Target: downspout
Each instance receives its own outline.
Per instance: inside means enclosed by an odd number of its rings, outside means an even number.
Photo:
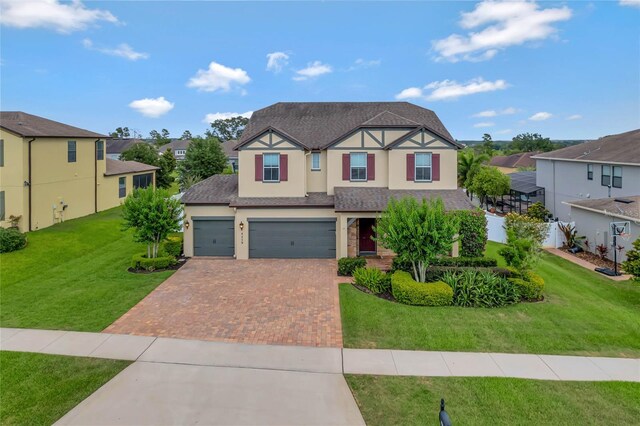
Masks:
[[[35,137],[28,141],[28,200],[29,206],[28,210],[29,222],[28,231],[32,231],[32,142],[36,139]]]
[[[98,153],[97,146],[100,139],[97,139],[94,143],[94,213],[98,213],[98,188],[97,165],[98,159],[97,156]],[[106,149],[106,143],[105,145],[105,151]]]
[[[304,187],[304,191],[305,197],[308,197],[307,184],[307,172],[309,169],[307,166],[307,156],[308,158],[311,154],[311,151],[309,151],[304,154],[305,158],[304,165],[304,181],[303,179]]]

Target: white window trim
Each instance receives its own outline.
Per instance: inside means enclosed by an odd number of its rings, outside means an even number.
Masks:
[[[177,155],[186,155],[186,150],[176,150],[175,153]]]
[[[321,153],[319,152],[312,152],[311,155],[311,170],[314,171],[321,171]],[[318,161],[318,163],[317,167],[314,167],[314,157],[317,157]]]
[[[415,152],[414,155],[414,182],[432,182],[433,180],[433,157],[432,153],[428,152]],[[431,165],[429,166],[418,166],[417,163],[417,157],[418,155],[422,155],[424,154],[429,155]],[[418,179],[417,176],[417,171],[419,167],[422,168],[428,168],[430,171],[430,179]]]
[[[351,182],[367,182],[368,180],[368,156],[366,152],[350,152],[349,155],[350,164],[349,173],[349,177]],[[364,155],[365,159],[364,167],[365,171],[365,177],[362,179],[353,179],[353,175],[352,171],[354,167],[352,164],[352,157],[354,154],[359,155]],[[361,167],[356,167],[359,168],[363,168]]]
[[[267,154],[262,154],[263,156],[263,166],[262,164],[263,170],[262,177],[264,178],[261,180],[265,183],[279,183],[281,178],[281,173],[280,154],[278,153],[265,153]],[[277,156],[277,161],[278,179],[276,180],[267,180],[265,171],[267,166],[266,165],[264,160],[266,155],[272,155]],[[269,166],[270,169],[273,169],[275,167]]]

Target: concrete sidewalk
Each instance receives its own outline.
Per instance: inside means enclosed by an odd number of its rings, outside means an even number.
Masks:
[[[325,348],[291,346],[255,345],[98,333],[2,328],[0,332],[0,349],[5,350],[129,360],[153,363],[164,363],[218,367],[228,367],[316,373],[416,376],[485,377],[507,377],[549,380],[574,380],[578,381],[615,380],[640,382],[640,359],[518,354],[448,352]]]

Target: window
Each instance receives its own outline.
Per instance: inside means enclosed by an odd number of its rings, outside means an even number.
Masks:
[[[613,166],[613,175],[612,186],[615,188],[622,188],[622,167],[620,166]]]
[[[415,153],[415,181],[431,181],[432,177],[432,161],[431,153]]]
[[[186,150],[176,150],[175,153],[175,155],[184,155],[186,154]]]
[[[601,168],[601,185],[604,186],[609,186],[611,182],[611,166],[607,165],[602,165]]]
[[[147,173],[149,174],[135,175],[133,177],[133,188],[136,189],[140,188],[143,189],[148,187],[152,185],[153,183],[153,174],[151,173]]]
[[[98,141],[96,144],[96,160],[104,160],[104,142],[102,141]]]
[[[126,177],[120,177],[119,180],[119,198],[123,198],[126,197]]]
[[[263,182],[279,182],[280,178],[280,154],[263,154]]]
[[[76,162],[76,141],[68,141],[68,161],[69,163],[74,162]]]
[[[587,179],[589,180],[593,180],[593,164],[588,164],[587,167]]]
[[[350,153],[350,181],[367,181],[367,153]]]
[[[4,221],[5,219],[5,193],[4,191],[0,191],[0,221]]]
[[[320,160],[320,156],[321,156],[320,152],[312,152],[311,157],[311,170],[317,171],[321,170]]]
[[[4,166],[4,140],[0,139],[0,167]]]

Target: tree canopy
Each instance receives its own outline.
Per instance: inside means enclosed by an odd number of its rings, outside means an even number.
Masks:
[[[521,133],[512,138],[512,142],[507,145],[507,150],[512,153],[523,152],[541,151],[545,152],[552,151],[558,147],[548,138],[543,137],[537,133]]]
[[[484,154],[476,154],[471,150],[463,150],[459,152],[458,159],[458,182],[459,186],[469,189],[474,176],[483,164],[489,160],[488,156]]]
[[[110,136],[116,138],[128,138],[132,135],[128,127],[119,127],[115,129],[115,131],[109,133]]]
[[[496,167],[486,166],[481,166],[473,177],[469,188],[472,192],[480,197],[481,202],[485,202],[488,207],[488,200],[491,200],[494,206],[497,197],[508,193],[510,189],[510,177],[500,172]]]
[[[180,138],[182,140],[189,140],[193,138],[193,136],[189,130],[185,130]]]
[[[159,132],[155,130],[151,130],[149,134],[149,137],[154,140],[154,143],[159,147],[171,142],[170,134],[168,130],[167,129],[163,129]]]
[[[249,120],[248,118],[239,116],[229,118],[216,120],[210,123],[211,129],[205,132],[207,137],[214,137],[223,142],[230,140],[238,139],[241,135]]]
[[[188,183],[192,184],[200,180],[205,179],[213,175],[222,173],[227,163],[227,158],[218,139],[214,137],[202,137],[196,136],[192,140],[188,148],[184,159],[178,167],[180,183],[184,190]]]
[[[133,145],[122,153],[120,157],[121,160],[130,161],[135,161],[154,166],[160,167],[160,169],[156,171],[156,185],[160,188],[168,188],[174,180],[172,174],[175,169],[176,165],[175,159],[171,153],[169,157],[163,159],[164,155],[160,156],[153,145],[146,143],[138,143]]]

